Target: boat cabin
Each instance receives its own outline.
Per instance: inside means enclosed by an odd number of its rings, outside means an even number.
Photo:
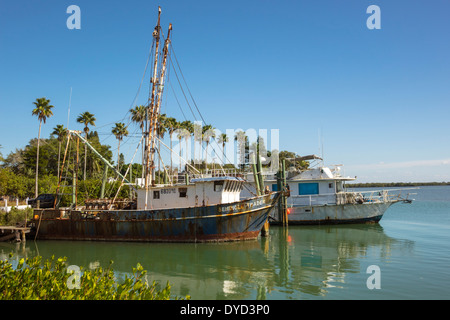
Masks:
[[[336,195],[344,191],[344,182],[354,180],[354,178],[341,176],[338,169],[331,170],[329,167],[319,167],[304,171],[293,177],[289,178],[286,182],[289,187],[292,198],[291,201],[294,201],[296,205],[303,205],[308,206],[315,205],[336,204],[337,199]],[[277,185],[275,180],[275,184],[272,184],[272,190],[276,189]]]
[[[341,176],[339,167],[332,169],[325,167],[319,167],[315,168],[311,168],[296,174],[289,173],[286,183],[290,191],[290,196],[288,199],[288,203],[300,206],[326,205],[335,204],[338,200],[338,195],[344,193],[344,182],[353,180],[356,178]],[[264,182],[265,186],[268,186],[271,191],[279,191],[275,174],[272,174],[265,177]],[[240,195],[243,198],[250,196],[250,193],[245,191]],[[249,180],[250,184],[254,189],[254,183],[252,178],[249,174]]]
[[[147,196],[148,209],[180,208],[185,207],[205,206],[217,204],[223,204],[240,201],[240,193],[243,187],[244,180],[240,178],[234,177],[223,176],[221,177],[215,177],[192,179],[189,184],[166,185],[162,185],[149,188]],[[139,189],[137,192],[137,209],[141,210],[145,209],[145,189]]]

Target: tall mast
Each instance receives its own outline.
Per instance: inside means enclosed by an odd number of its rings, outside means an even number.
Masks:
[[[151,114],[151,118],[150,125],[151,125],[150,132],[150,137],[156,137],[159,120],[160,108],[162,99],[162,95],[164,88],[164,84],[166,68],[168,53],[168,47],[170,43],[170,35],[172,28],[172,24],[170,24],[166,40],[164,45],[163,52],[163,59],[159,78],[157,84],[158,85],[154,107]],[[156,144],[156,139],[150,139],[150,150],[155,150]],[[151,156],[150,161],[152,165],[152,170],[156,169],[154,165],[155,162],[154,158],[155,154],[153,151],[150,155]]]
[[[146,109],[146,126],[145,149],[145,188],[146,192],[145,197],[145,209],[147,209],[148,201],[148,191],[149,187],[152,183],[153,163],[150,162],[151,157],[150,154],[152,154],[152,159],[154,151],[150,147],[152,138],[150,135],[150,131],[152,126],[149,118],[153,113],[154,104],[155,100],[155,94],[157,78],[157,73],[158,59],[160,36],[160,23],[161,9],[162,8],[158,7],[158,17],[157,24],[153,32],[154,41],[156,42],[155,47],[155,57],[153,69],[153,74],[151,80],[152,86],[152,90],[151,97]]]
[[[160,21],[161,9],[159,6],[157,25],[153,33],[153,37],[155,38],[155,56],[153,72],[153,76],[151,80],[152,86],[151,98],[147,107],[146,116],[146,142],[145,187],[146,191],[145,200],[145,209],[147,209],[148,203],[148,191],[150,186],[154,185],[153,174],[155,169],[154,160],[156,143],[155,138],[157,131],[162,94],[164,87],[164,83],[168,52],[168,47],[170,43],[170,35],[172,28],[172,24],[170,24],[163,50],[163,59],[159,78],[157,78],[158,72],[158,61],[160,37],[160,30],[161,32]]]

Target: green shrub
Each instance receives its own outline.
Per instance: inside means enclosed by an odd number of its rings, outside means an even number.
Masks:
[[[33,217],[33,208],[19,209],[15,207],[12,207],[10,211],[11,212],[0,211],[0,225],[5,226],[14,226],[18,223],[23,223],[27,217],[28,221]]]
[[[171,297],[170,292],[171,287],[168,282],[164,288],[159,290],[156,280],[149,284],[146,279],[147,273],[140,264],[133,268],[131,277],[126,276],[123,283],[117,283],[112,267],[112,260],[108,268],[104,270],[100,267],[93,270],[86,270],[80,269],[79,285],[71,288],[75,275],[67,270],[66,257],[57,259],[53,256],[42,263],[42,257],[38,256],[33,258],[21,259],[14,268],[13,264],[6,260],[0,262],[0,299],[11,300],[159,300],[180,299],[176,297]],[[191,298],[187,295],[186,299]]]

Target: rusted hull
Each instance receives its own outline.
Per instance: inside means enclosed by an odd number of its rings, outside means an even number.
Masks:
[[[36,211],[34,222],[36,239],[73,240],[127,241],[183,242],[198,242],[248,240],[257,238],[276,200],[276,194],[271,194],[229,204],[199,207],[156,210],[117,210],[90,212],[75,211],[68,213],[66,217],[59,215],[53,211]]]

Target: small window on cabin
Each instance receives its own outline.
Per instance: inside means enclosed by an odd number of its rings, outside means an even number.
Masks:
[[[329,183],[329,187],[330,189],[334,186],[333,185],[332,183]]]
[[[160,199],[160,191],[153,191],[153,199]]]
[[[223,187],[224,181],[214,181],[214,191],[219,192],[223,190]]]
[[[187,188],[178,188],[179,192],[179,197],[187,197]]]

